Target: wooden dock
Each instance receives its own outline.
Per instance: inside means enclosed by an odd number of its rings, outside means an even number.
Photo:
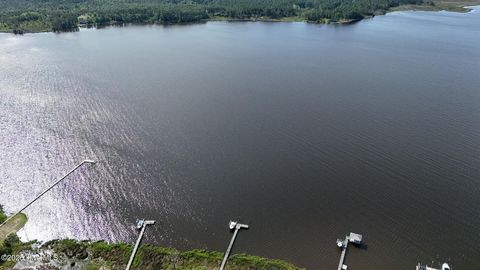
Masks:
[[[338,239],[337,240],[337,246],[339,246],[342,250],[340,259],[337,270],[346,270],[348,266],[344,264],[345,258],[346,253],[348,246],[349,243],[353,243],[359,245],[362,243],[362,235],[354,233],[351,232],[350,234],[346,236],[344,240]]]

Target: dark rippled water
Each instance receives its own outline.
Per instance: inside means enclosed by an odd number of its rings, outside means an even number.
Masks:
[[[100,160],[99,164],[83,167],[26,211],[30,219],[22,234],[23,239],[79,238],[134,242],[136,235],[133,225],[136,218],[153,218],[159,222],[148,229],[145,241],[181,249],[200,248],[224,250],[230,237],[227,227],[229,219],[239,219],[251,226],[250,231],[241,231],[234,251],[284,259],[310,269],[335,269],[340,255],[334,240],[352,231],[364,234],[368,249],[350,249],[346,259],[352,269],[413,269],[417,262],[448,262],[456,269],[480,269],[480,12],[461,14],[442,12],[397,12],[348,26],[312,25],[301,23],[210,23],[186,26],[136,26],[58,34],[0,35],[0,201],[11,213],[84,158]]]

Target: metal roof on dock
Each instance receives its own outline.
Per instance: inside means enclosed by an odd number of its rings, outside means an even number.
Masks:
[[[351,232],[350,233],[349,237],[348,235],[349,242],[357,244],[361,244],[362,243],[362,239],[364,237],[360,234],[355,233]]]

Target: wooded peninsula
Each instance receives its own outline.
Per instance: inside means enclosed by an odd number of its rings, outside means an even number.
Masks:
[[[117,24],[140,23],[174,24],[199,22],[209,20],[255,20],[304,21],[320,23],[339,22],[349,22],[384,13],[391,8],[403,5],[415,5],[422,4],[424,0],[0,0],[0,32],[9,32],[19,34],[30,32],[50,32],[77,31],[79,26],[100,26]]]

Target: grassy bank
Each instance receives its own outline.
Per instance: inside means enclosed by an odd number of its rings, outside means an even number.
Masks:
[[[3,242],[10,234],[14,234],[22,228],[23,228],[27,221],[27,216],[24,214],[22,212],[11,219],[6,223],[0,227],[0,243],[4,243]]]
[[[16,234],[21,228],[23,228],[27,221],[27,217],[24,213],[20,213],[13,217],[0,227],[0,255],[6,255],[17,254],[25,249],[29,249],[30,245],[29,243],[22,243]],[[2,260],[0,260],[0,269],[8,269],[14,266],[15,263],[11,261],[4,261],[2,256]],[[4,212],[2,207],[0,204],[0,224],[4,222],[8,217]]]
[[[38,254],[44,251],[53,251],[56,256],[50,260],[45,260],[32,266],[38,267],[55,266],[59,268],[65,265],[87,270],[116,270],[124,269],[132,250],[132,246],[124,243],[116,244],[111,244],[101,241],[96,242],[80,241],[66,239],[64,240],[56,240],[45,243],[38,249],[32,251]],[[145,270],[163,269],[190,270],[194,269],[203,270],[218,269],[224,254],[220,252],[203,250],[194,250],[182,252],[172,248],[167,248],[150,245],[142,245],[139,249],[133,265],[132,269]],[[264,258],[245,254],[235,254],[230,257],[227,265],[227,269],[234,270],[248,270],[252,269],[261,270],[299,270],[301,269],[284,261]],[[8,268],[2,268],[0,265],[0,269],[10,269]]]
[[[3,246],[5,241],[9,236],[14,235],[22,228],[23,228],[26,223],[28,219],[26,215],[22,213],[18,214],[9,220],[4,224],[3,223],[8,219],[8,217],[5,213],[1,204],[0,207],[0,224],[3,224],[0,228],[0,247]]]

